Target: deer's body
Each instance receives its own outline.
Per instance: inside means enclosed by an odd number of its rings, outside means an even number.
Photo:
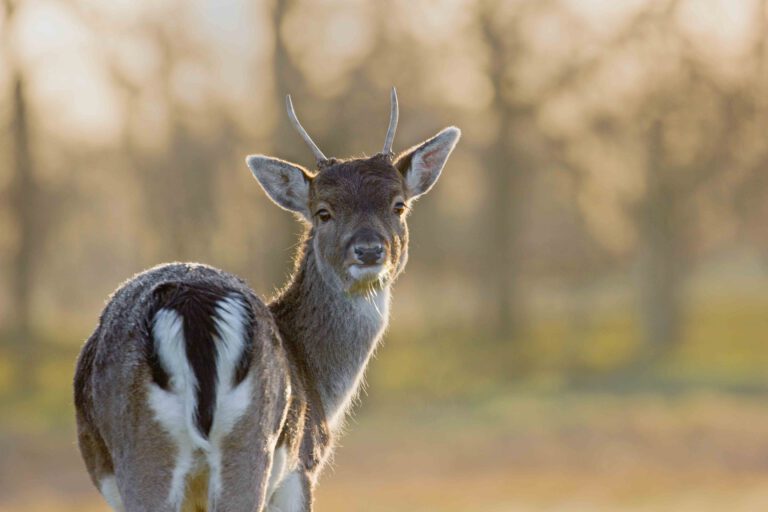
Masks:
[[[344,162],[323,160],[314,176],[296,165],[262,156],[249,157],[248,164],[274,202],[301,215],[308,225],[290,284],[266,306],[241,279],[205,265],[177,263],[159,266],[134,277],[117,290],[102,313],[99,325],[82,350],[74,380],[80,449],[91,477],[113,509],[121,511],[253,511],[298,512],[312,509],[312,492],[319,472],[332,450],[332,442],[359,387],[365,367],[387,324],[391,283],[406,265],[408,236],[403,213],[405,205],[432,186],[458,137],[458,129],[449,129],[392,161],[388,151],[370,158]]]
[[[130,280],[116,292],[103,313],[99,326],[84,347],[78,366],[75,389],[80,446],[90,475],[115,510],[205,510],[208,505],[209,483],[215,480],[231,492],[223,499],[251,500],[232,510],[255,510],[259,492],[250,485],[233,487],[243,473],[265,474],[269,470],[271,453],[283,426],[291,393],[301,394],[301,384],[292,378],[289,363],[269,312],[244,283],[227,274],[202,265],[172,264],[151,269]],[[206,358],[198,368],[193,368],[188,352],[208,353],[215,346],[227,346],[229,357]],[[193,340],[184,338],[184,322],[202,317],[208,335]],[[216,375],[216,388],[203,397],[194,392],[201,385],[211,386],[210,376]],[[208,408],[208,435],[201,431],[202,408]],[[246,440],[255,436],[263,442],[250,444]],[[220,466],[226,458],[227,468]]]

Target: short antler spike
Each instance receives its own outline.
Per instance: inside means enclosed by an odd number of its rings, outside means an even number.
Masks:
[[[328,160],[303,127],[299,121],[294,110],[290,94],[286,95],[286,105],[288,116],[292,123],[303,139],[310,148],[319,164]]]
[[[392,147],[398,122],[399,114],[399,109],[396,89],[393,85],[391,92],[391,107],[389,128],[385,140],[384,147],[382,153],[388,155],[392,155]]]

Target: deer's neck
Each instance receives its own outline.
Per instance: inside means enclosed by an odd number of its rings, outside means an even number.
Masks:
[[[368,296],[352,295],[326,281],[322,275],[316,259],[310,234],[304,242],[292,280],[281,294],[269,305],[283,338],[294,347],[300,364],[304,366],[311,385],[315,387],[320,398],[329,424],[333,428],[341,422],[348,407],[358,390],[366,365],[388,322],[389,299],[390,291],[388,286]]]

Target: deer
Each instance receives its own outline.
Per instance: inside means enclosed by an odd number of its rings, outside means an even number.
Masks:
[[[299,122],[289,94],[285,99],[289,119],[317,160],[314,170],[264,154],[247,156],[247,166],[268,197],[279,207],[293,213],[305,227],[288,282],[269,303],[261,300],[243,279],[200,263],[165,263],[138,274],[121,285],[108,300],[95,330],[85,343],[77,361],[74,384],[78,444],[90,478],[112,510],[132,512],[311,512],[319,474],[329,458],[360,388],[365,369],[388,324],[392,284],[403,271],[408,258],[408,215],[414,202],[434,186],[462,133],[453,125],[396,156],[392,149],[400,111],[395,88],[390,94],[390,122],[382,151],[372,156],[347,159],[327,158]]]

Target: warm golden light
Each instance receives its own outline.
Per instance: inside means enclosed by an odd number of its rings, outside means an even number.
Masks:
[[[291,93],[304,124],[323,151],[339,158],[380,151],[389,113],[389,89],[395,84],[401,102],[396,152],[452,124],[464,134],[433,193],[418,201],[409,220],[411,244],[409,269],[397,283],[391,329],[369,375],[370,395],[336,465],[322,480],[317,510],[495,510],[750,511],[766,509],[768,416],[765,412],[768,323],[768,0],[515,0],[337,0],[111,1],[3,0],[0,11],[0,511],[103,510],[75,454],[70,391],[72,364],[107,295],[132,273],[165,260],[201,260],[245,277],[261,296],[269,296],[285,279],[301,227],[265,199],[242,161],[246,153],[270,154],[311,167],[314,160],[284,115],[283,95]]]

